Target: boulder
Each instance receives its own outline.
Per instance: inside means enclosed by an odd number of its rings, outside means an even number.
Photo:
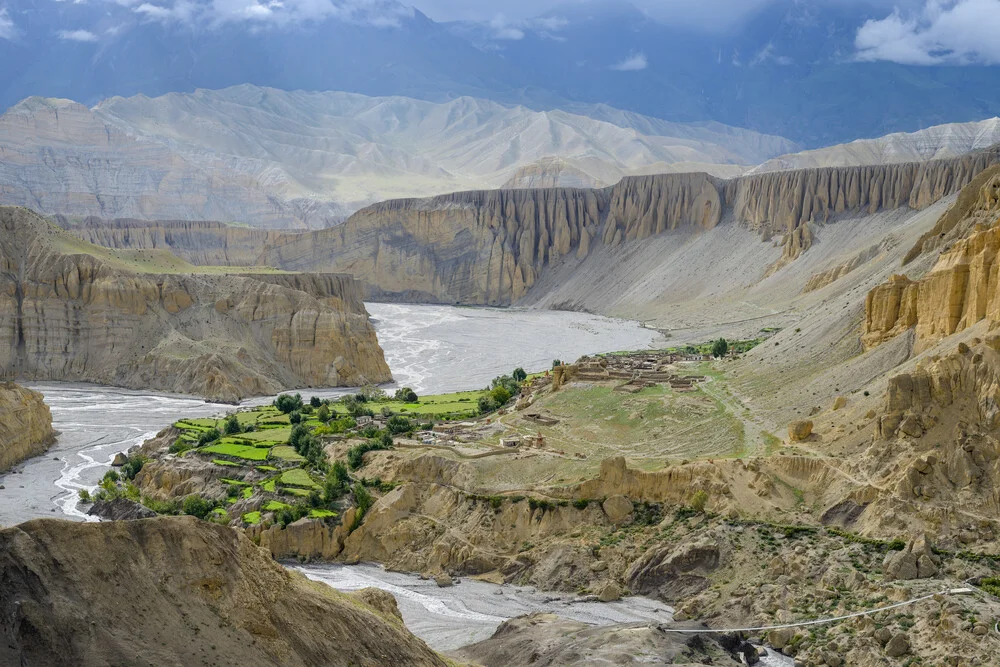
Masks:
[[[794,442],[807,440],[813,431],[813,422],[809,420],[803,420],[801,421],[792,422],[788,427],[789,439]]]
[[[136,502],[125,498],[119,498],[110,501],[98,500],[88,509],[87,514],[91,516],[95,516],[108,521],[125,521],[152,518],[158,516],[155,512]]]
[[[632,513],[634,508],[633,504],[629,499],[622,495],[616,495],[608,498],[602,503],[602,508],[612,523],[617,524],[625,523]]]
[[[436,576],[435,576],[434,580],[438,587],[449,587],[454,585],[454,582],[451,576],[446,573],[442,573]]]
[[[834,401],[833,406],[833,411],[839,410],[847,406],[847,401],[846,397],[842,396],[837,396]]]
[[[615,582],[610,582],[601,588],[598,594],[598,599],[602,602],[609,602],[619,600],[622,594],[621,588]]]
[[[112,466],[117,467],[123,466],[127,461],[127,457],[125,453],[119,452],[115,454],[115,455],[111,464]]]
[[[888,657],[899,657],[909,652],[910,648],[909,639],[905,633],[897,633],[891,638],[885,646],[885,652]]]
[[[630,566],[626,575],[627,587],[634,593],[650,596],[668,602],[673,602],[696,594],[708,587],[707,574],[715,570],[719,565],[721,556],[718,544],[707,540],[701,540],[696,542],[682,545],[675,548],[671,546],[654,546]]]

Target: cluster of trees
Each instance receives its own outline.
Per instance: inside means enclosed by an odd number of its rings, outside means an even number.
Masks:
[[[317,437],[310,432],[309,428],[302,424],[296,424],[292,429],[289,439],[289,443],[299,455],[303,456],[311,465],[318,468],[322,468],[325,464],[325,454],[321,443]]]
[[[527,375],[523,368],[516,368],[511,375],[505,375],[494,378],[484,394],[478,400],[478,407],[481,414],[487,414],[503,407],[514,397],[520,393],[522,382],[526,379]]]
[[[140,454],[129,455],[119,471],[112,469],[107,471],[98,486],[99,487],[93,497],[87,489],[80,489],[79,494],[81,501],[88,502],[95,500],[114,500],[120,498],[128,498],[135,501],[139,501],[139,491],[133,481],[148,460]]]
[[[366,442],[355,446],[349,449],[347,453],[347,462],[350,469],[357,470],[363,463],[363,458],[364,454],[370,451],[385,450],[392,449],[394,444],[392,437],[389,433],[384,432],[380,435],[369,438]]]
[[[711,350],[713,357],[720,358],[726,355],[729,349],[728,341],[724,338],[720,338],[713,342]]]

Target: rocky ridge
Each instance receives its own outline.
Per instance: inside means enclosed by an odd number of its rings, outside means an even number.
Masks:
[[[355,281],[345,276],[236,275],[187,273],[147,273],[137,256],[123,257],[76,241],[25,209],[0,208],[0,256],[2,275],[0,325],[5,343],[0,345],[0,363],[17,377],[38,380],[87,381],[126,387],[198,394],[210,399],[233,402],[248,396],[274,393],[291,387],[352,385],[389,380],[390,375]]]
[[[866,301],[862,340],[867,349],[912,328],[916,331],[916,350],[920,351],[945,337],[968,328],[982,320],[993,322],[1000,320],[996,273],[1000,266],[995,262],[1000,245],[1000,167],[993,167],[980,174],[966,189],[956,203],[935,226],[936,238],[948,244],[927,274],[916,280],[903,275],[895,275],[869,293]],[[939,245],[926,235],[910,255],[929,253]]]
[[[625,250],[644,240],[675,234],[679,243],[719,226],[734,225],[783,248],[780,258],[767,271],[773,273],[802,255],[815,243],[817,228],[842,216],[870,215],[903,207],[920,210],[958,191],[1000,158],[1000,148],[927,162],[767,173],[724,180],[701,174],[667,174],[624,178],[612,188],[464,192],[430,198],[389,201],[360,210],[338,228],[266,239],[273,249],[263,257],[248,251],[259,232],[215,229],[213,238],[182,228],[179,224],[135,226],[135,231],[124,225],[110,232],[84,228],[74,232],[85,239],[115,247],[168,247],[191,261],[263,263],[293,270],[348,272],[364,283],[368,295],[379,299],[481,305],[507,305],[526,298],[545,271],[564,265],[571,268],[601,248]]]
[[[0,577],[4,582],[0,603],[4,641],[0,646],[2,664],[197,664],[242,665],[265,664],[302,665],[446,665],[445,661],[407,631],[398,617],[365,603],[386,597],[384,593],[367,591],[354,595],[341,594],[281,567],[239,532],[187,517],[94,523],[36,520],[0,531]]]
[[[0,384],[0,473],[7,470],[24,459],[43,453],[55,442],[56,433],[52,427],[52,421],[49,409],[40,393],[9,382]]]

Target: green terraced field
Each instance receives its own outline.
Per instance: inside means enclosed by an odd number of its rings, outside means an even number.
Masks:
[[[330,510],[322,509],[311,509],[308,515],[309,518],[329,518],[339,516],[336,512]]]
[[[268,459],[268,449],[264,447],[240,445],[232,443],[222,443],[210,446],[204,448],[198,451],[208,454],[215,454],[253,461],[262,461]]]
[[[255,525],[260,523],[261,519],[261,513],[258,511],[254,511],[243,514],[242,519],[243,522],[250,525]]]
[[[279,511],[283,509],[289,509],[292,507],[289,505],[275,500],[271,500],[263,505],[262,510],[271,512],[275,511]]]
[[[302,456],[296,453],[293,447],[286,445],[273,447],[271,450],[271,454],[275,457],[290,462],[301,462],[305,460]]]
[[[318,488],[319,485],[314,481],[306,470],[299,468],[284,471],[279,480],[282,485],[286,485],[310,488]]]

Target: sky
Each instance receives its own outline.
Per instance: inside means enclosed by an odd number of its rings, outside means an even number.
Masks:
[[[397,26],[412,14],[411,5],[437,21],[468,20],[488,23],[496,40],[520,40],[527,30],[558,32],[562,13],[570,13],[576,8],[596,4],[623,4],[628,0],[405,0],[401,3],[394,0],[40,0],[99,8],[112,4],[133,14],[138,20],[209,25],[227,23],[246,24],[250,29],[333,18],[387,27]],[[1000,0],[792,0],[803,3],[830,3],[859,6],[854,58],[864,61],[890,61],[910,65],[1000,65]],[[631,0],[631,4],[656,20],[700,32],[726,32],[737,28],[746,20],[770,4],[789,0]],[[18,34],[18,4],[39,0],[0,0],[0,39],[15,39]],[[59,40],[94,43],[113,31],[82,23],[54,33]],[[617,65],[624,71],[644,68],[643,54],[633,54]],[[548,19],[536,18],[548,13]]]

